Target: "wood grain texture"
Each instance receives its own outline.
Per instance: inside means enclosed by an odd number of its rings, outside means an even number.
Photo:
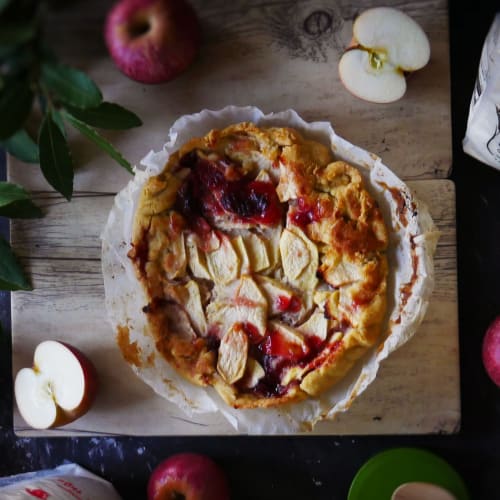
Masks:
[[[12,244],[32,278],[35,289],[31,292],[16,292],[12,296],[13,372],[30,364],[33,351],[38,342],[47,338],[58,338],[77,345],[95,361],[102,385],[96,405],[89,414],[60,430],[36,431],[28,429],[15,410],[14,425],[16,433],[23,436],[90,434],[173,435],[206,435],[235,434],[234,430],[218,416],[189,419],[175,407],[158,396],[132,373],[121,357],[105,315],[103,282],[101,272],[99,235],[113,201],[113,194],[80,193],[69,203],[53,193],[38,193],[37,197],[46,212],[46,218],[32,221],[14,221],[12,225]],[[427,203],[441,234],[435,258],[436,272],[436,285],[427,316],[416,336],[383,363],[377,379],[354,403],[350,410],[333,421],[319,424],[313,434],[453,433],[458,430],[460,421],[455,224],[455,199],[453,182],[445,180],[429,180],[408,182],[421,199]]]
[[[119,72],[107,54],[103,39],[104,19],[113,1],[90,0],[71,2],[51,17],[49,28],[50,41],[63,60],[88,72],[101,87],[106,100],[119,102],[139,114],[145,124],[138,130],[104,133],[131,162],[137,165],[148,151],[161,149],[167,138],[169,128],[178,117],[205,109],[218,109],[230,104],[258,106],[266,113],[292,108],[309,121],[326,120],[332,123],[337,133],[351,142],[380,156],[388,166],[404,179],[446,178],[451,170],[451,156],[449,49],[446,0],[386,1],[383,5],[393,5],[414,17],[428,34],[431,45],[431,60],[425,68],[410,76],[406,95],[397,102],[383,105],[365,102],[349,94],[341,84],[337,69],[339,58],[351,39],[353,18],[363,10],[378,3],[369,1],[325,0],[235,1],[215,0],[211,1],[191,0],[201,20],[203,41],[199,55],[187,72],[168,83],[148,86],[131,81]],[[77,162],[76,191],[112,191],[127,181],[127,173],[69,129],[70,144]],[[46,182],[33,174],[34,167],[12,160],[11,165],[12,176],[23,186],[36,191],[49,189]]]
[[[101,87],[106,100],[120,103],[139,114],[145,124],[136,130],[103,133],[135,165],[149,150],[160,150],[166,141],[169,128],[178,117],[207,108],[218,109],[230,104],[259,106],[265,113],[293,108],[306,120],[330,120],[339,135],[351,142],[381,156],[385,164],[406,180],[431,207],[431,212],[442,233],[435,258],[436,286],[428,314],[417,335],[382,364],[378,378],[344,415],[316,427],[315,434],[449,433],[458,431],[460,419],[454,190],[451,181],[441,180],[450,173],[451,157],[450,94],[447,9],[445,0],[388,1],[384,4],[398,7],[419,21],[431,41],[431,60],[425,68],[408,78],[408,91],[402,100],[388,105],[371,104],[353,97],[341,85],[337,70],[338,59],[351,37],[352,22],[356,15],[377,2],[337,0],[215,1],[191,0],[200,17],[204,40],[198,58],[185,74],[166,84],[150,86],[132,82],[119,72],[107,54],[102,35],[105,16],[113,0],[73,1],[52,16],[48,30],[50,41],[63,60],[88,72]],[[8,158],[8,178],[34,192],[36,201],[47,214],[42,220],[13,221],[11,243],[33,280],[35,291],[12,293],[13,371],[30,364],[34,347],[45,338],[61,338],[82,348],[95,362],[101,377],[101,391],[92,412],[63,429],[44,432],[29,430],[15,410],[14,427],[17,434],[25,436],[91,434],[173,435],[192,434],[234,434],[234,430],[219,416],[189,419],[133,375],[122,359],[105,316],[99,237],[115,195],[130,179],[130,175],[83,138],[68,130],[70,144],[76,163],[74,199],[69,203],[52,191],[36,167]]]

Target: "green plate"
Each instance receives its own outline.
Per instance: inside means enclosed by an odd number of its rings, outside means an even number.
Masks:
[[[463,481],[456,471],[444,460],[431,452],[415,448],[396,448],[379,453],[366,462],[359,470],[352,482],[348,496],[348,500],[390,500],[393,493],[402,483],[418,481],[431,483],[445,488],[459,500],[469,500],[469,496]]]

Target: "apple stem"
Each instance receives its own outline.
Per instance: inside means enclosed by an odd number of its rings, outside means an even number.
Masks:
[[[142,36],[148,32],[151,28],[151,25],[148,19],[141,19],[139,20],[138,20],[129,27],[129,33],[131,38],[138,38]]]

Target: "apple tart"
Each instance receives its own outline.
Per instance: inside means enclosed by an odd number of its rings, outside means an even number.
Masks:
[[[380,339],[387,308],[388,230],[377,202],[366,188],[361,172],[348,162],[335,159],[331,150],[321,143],[304,137],[297,129],[278,126],[260,126],[248,121],[210,130],[207,134],[187,141],[170,155],[162,171],[145,180],[134,216],[131,248],[128,255],[147,298],[143,308],[156,350],[182,377],[199,386],[213,386],[227,404],[235,408],[265,408],[319,396],[347,374],[355,362]]]

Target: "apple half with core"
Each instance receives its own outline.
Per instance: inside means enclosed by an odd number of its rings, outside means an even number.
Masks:
[[[199,20],[194,10],[186,0],[121,0],[113,6],[107,15],[104,30],[105,41],[110,55],[120,70],[131,79],[144,83],[153,84],[169,81],[188,68],[198,53],[201,37]]]
[[[34,352],[33,366],[29,368],[22,368],[16,375],[14,387],[15,398],[20,413],[27,424],[36,429],[46,429],[64,425],[78,418],[87,412],[94,401],[98,385],[98,377],[93,363],[78,349],[65,343],[54,340],[49,340],[39,343]]]
[[[172,455],[158,464],[149,478],[147,492],[148,500],[230,500],[230,495],[227,479],[221,468],[210,457],[196,453],[186,452]]]
[[[367,101],[378,103],[388,103],[398,100],[405,94],[407,86],[406,79],[406,74],[422,68],[428,63],[430,56],[430,44],[426,34],[418,23],[405,13],[397,9],[389,7],[376,7],[364,11],[355,20],[353,26],[353,41],[341,57],[338,68],[341,81],[348,91],[358,97]]]

